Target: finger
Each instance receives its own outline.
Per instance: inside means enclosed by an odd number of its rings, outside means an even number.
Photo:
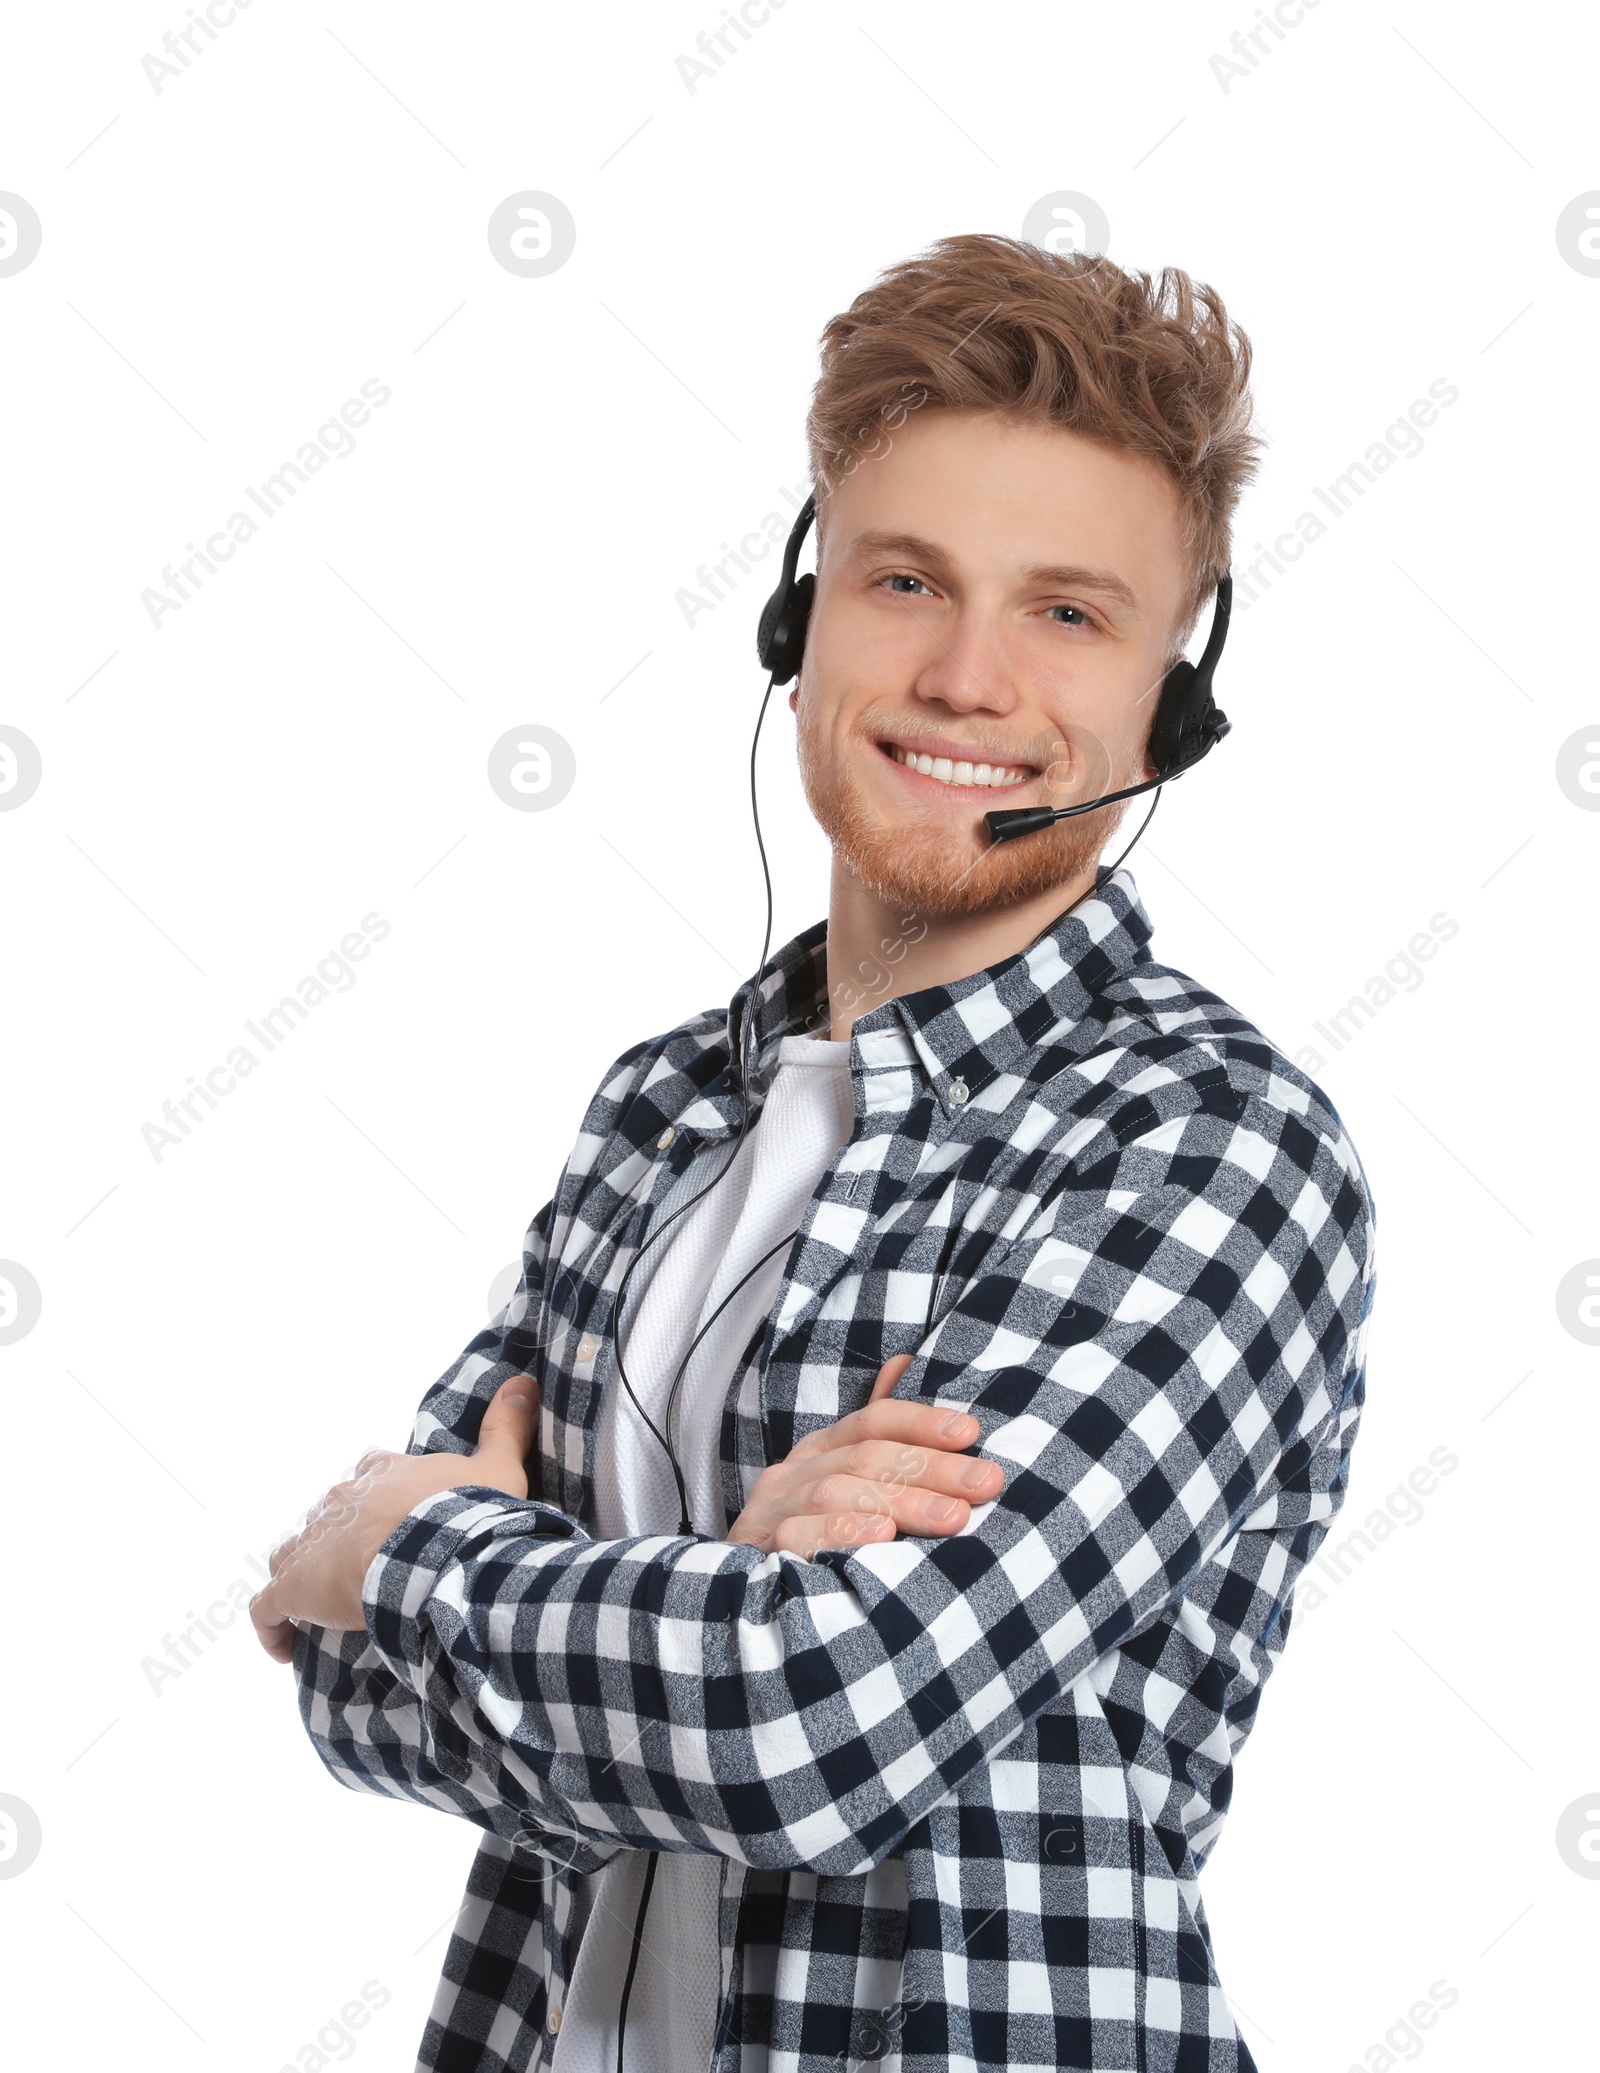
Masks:
[[[898,1355],[884,1363],[874,1383],[868,1403],[876,1402],[889,1396],[897,1382],[911,1364],[912,1355]]]
[[[997,1496],[1005,1485],[1002,1465],[963,1453],[947,1453],[911,1445],[878,1442],[855,1445],[833,1459],[833,1472],[851,1475],[884,1491],[891,1498],[897,1493],[910,1490],[959,1498],[970,1503],[984,1503]]]
[[[528,1375],[514,1375],[501,1385],[485,1410],[474,1458],[500,1476],[509,1475],[512,1481],[522,1478],[525,1491],[524,1465],[536,1439],[540,1394],[538,1384]]]
[[[820,1549],[844,1549],[891,1540],[896,1536],[892,1519],[873,1514],[856,1514],[843,1511],[826,1514],[805,1516],[784,1520],[772,1537],[771,1550],[800,1554],[811,1560]]]
[[[806,1460],[839,1447],[881,1440],[917,1445],[946,1452],[959,1452],[975,1444],[982,1432],[977,1420],[958,1406],[896,1399],[886,1395],[798,1442],[788,1458]]]
[[[999,1464],[975,1461],[968,1457],[933,1455],[915,1448],[876,1449],[877,1461],[856,1472],[863,1449],[823,1459],[834,1463],[827,1474],[801,1480],[793,1477],[766,1490],[757,1487],[731,1538],[759,1546],[770,1546],[773,1534],[797,1519],[844,1516],[889,1518],[899,1532],[926,1537],[941,1537],[962,1531],[970,1521],[972,1505],[992,1501],[1003,1487],[1004,1475]]]
[[[924,1484],[896,1484],[884,1478],[870,1479],[832,1475],[806,1495],[797,1516],[824,1516],[831,1519],[847,1516],[887,1518],[899,1532],[926,1537],[941,1537],[960,1532],[970,1520],[972,1506],[967,1496]]]
[[[968,1492],[967,1483],[933,1474],[933,1462],[955,1462],[954,1477],[973,1465],[969,1458],[909,1444],[847,1442],[852,1420],[847,1419],[813,1436],[809,1445],[802,1443],[782,1462],[763,1470],[738,1521],[752,1537],[772,1531],[782,1520],[821,1513],[836,1507],[836,1494],[850,1487],[852,1509],[888,1510],[895,1492],[923,1482],[953,1494]],[[864,1506],[854,1489],[863,1481],[883,1486],[870,1506]],[[883,1405],[883,1411],[925,1413],[929,1407]],[[971,1485],[972,1493],[986,1498],[996,1492],[979,1485]],[[917,1422],[901,1420],[910,1431]]]
[[[265,1587],[251,1600],[249,1608],[251,1620],[262,1646],[275,1661],[286,1664],[292,1661],[297,1627],[284,1610],[282,1592],[275,1581]]]

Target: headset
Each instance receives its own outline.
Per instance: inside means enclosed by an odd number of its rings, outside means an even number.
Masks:
[[[636,1397],[622,1360],[621,1323],[627,1286],[638,1263],[676,1221],[722,1182],[735,1162],[751,1123],[749,1052],[751,1017],[770,950],[773,925],[773,885],[760,822],[756,782],[757,750],[773,687],[789,683],[799,673],[816,586],[815,573],[797,574],[798,556],[815,515],[815,497],[809,496],[797,514],[786,542],[778,582],[761,611],[757,635],[757,658],[770,675],[757,717],[750,758],[750,792],[753,823],[765,884],[766,920],[761,958],[747,994],[738,1032],[737,1069],[741,1108],[740,1123],[729,1158],[707,1184],[668,1216],[636,1251],[619,1284],[614,1312],[616,1327],[615,1355],[619,1381],[645,1424],[665,1452],[675,1479],[680,1505],[679,1534],[692,1535],[686,1482],[671,1441],[672,1410],[689,1364],[707,1332],[747,1282],[798,1234],[790,1233],[760,1259],[723,1300],[689,1346],[670,1385],[664,1410],[665,1431],[655,1424]],[[1164,674],[1147,752],[1157,774],[1153,779],[1065,808],[1035,807],[993,811],[985,816],[992,846],[1038,832],[1061,820],[1148,792],[1157,793],[1137,832],[1111,868],[1115,871],[1148,827],[1162,787],[1198,764],[1230,730],[1231,724],[1215,704],[1211,683],[1226,640],[1231,608],[1232,579],[1224,575],[1217,584],[1211,629],[1198,664],[1179,659]],[[649,1856],[619,2008],[616,2073],[622,2073],[626,2021],[658,1859],[654,1850]]]

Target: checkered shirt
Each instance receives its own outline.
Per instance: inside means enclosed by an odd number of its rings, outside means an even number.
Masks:
[[[596,1417],[615,1377],[616,1288],[639,1244],[729,1157],[740,1114],[730,1055],[747,995],[627,1052],[604,1077],[554,1197],[527,1231],[519,1291],[423,1398],[410,1451],[471,1450],[487,1400],[516,1371],[542,1384],[536,1493],[525,1500],[469,1485],[421,1502],[387,1541],[365,1576],[366,1632],[299,1631],[301,1713],[323,1761],[344,1784],[461,1814],[485,1830],[417,2064],[431,2073],[516,2073],[549,2066],[569,1981],[575,1881],[623,1849],[704,1851],[721,1859],[721,1995],[711,2073],[1013,2073],[1025,2068],[1237,2073],[1253,2067],[1218,1980],[1197,1880],[1229,1805],[1235,1760],[1289,1626],[1293,1586],[1341,1504],[1361,1405],[1373,1276],[1373,1210],[1361,1163],[1328,1098],[1222,999],[1150,957],[1150,926],[1128,872],[1102,873],[1095,891],[1020,954],[962,981],[882,1002],[854,1025],[855,1129],[813,1194],[771,1313],[731,1379],[720,1436],[721,1491],[731,1520],[764,1466],[863,1403],[884,1360],[913,1355],[895,1394],[965,1407],[1007,1482],[959,1533],[798,1557],[693,1534],[595,1538]],[[755,1102],[784,1035],[826,1028],[825,927],[781,950],[755,984]]]

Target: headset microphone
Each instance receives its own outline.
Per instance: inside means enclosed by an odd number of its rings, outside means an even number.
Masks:
[[[1058,821],[1154,790],[1195,766],[1231,729],[1231,723],[1216,705],[1212,693],[1212,679],[1225,642],[1231,609],[1232,578],[1224,576],[1217,585],[1212,626],[1198,665],[1181,659],[1168,670],[1163,683],[1147,752],[1158,773],[1154,778],[1065,808],[1038,807],[995,811],[984,816],[994,844],[1043,830]]]
[[[1040,831],[1061,820],[1155,790],[1193,768],[1231,730],[1231,723],[1215,703],[1211,683],[1225,643],[1231,610],[1232,578],[1225,576],[1217,584],[1212,625],[1199,663],[1178,660],[1164,676],[1147,751],[1157,773],[1154,778],[1063,809],[1042,806],[989,812],[985,819],[993,845]],[[761,614],[757,639],[758,657],[776,684],[786,683],[799,672],[815,590],[815,576],[795,573],[803,538],[815,515],[815,498],[809,496],[797,515],[786,544],[779,580]]]

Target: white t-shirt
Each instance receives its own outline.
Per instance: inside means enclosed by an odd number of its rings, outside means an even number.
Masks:
[[[792,1036],[783,1040],[766,1102],[726,1175],[641,1261],[629,1290],[622,1345],[630,1385],[657,1427],[667,1431],[667,1393],[692,1339],[742,1275],[799,1226],[820,1179],[855,1127],[849,1043]],[[722,1865],[714,1854],[660,1851],[627,2018],[624,2073],[692,2073],[709,2066],[721,1988],[718,1904]],[[616,2023],[648,1857],[630,1850],[578,1883],[578,1947],[554,2058],[554,2073],[612,2073],[616,2056]],[[729,1303],[696,1351],[679,1388],[670,1429],[696,1532],[723,1539],[728,1531],[717,1463],[727,1393],[778,1294],[788,1249],[784,1244]],[[676,1532],[680,1518],[677,1490],[665,1453],[615,1379],[600,1413],[595,1450],[595,1495],[599,1538]]]

